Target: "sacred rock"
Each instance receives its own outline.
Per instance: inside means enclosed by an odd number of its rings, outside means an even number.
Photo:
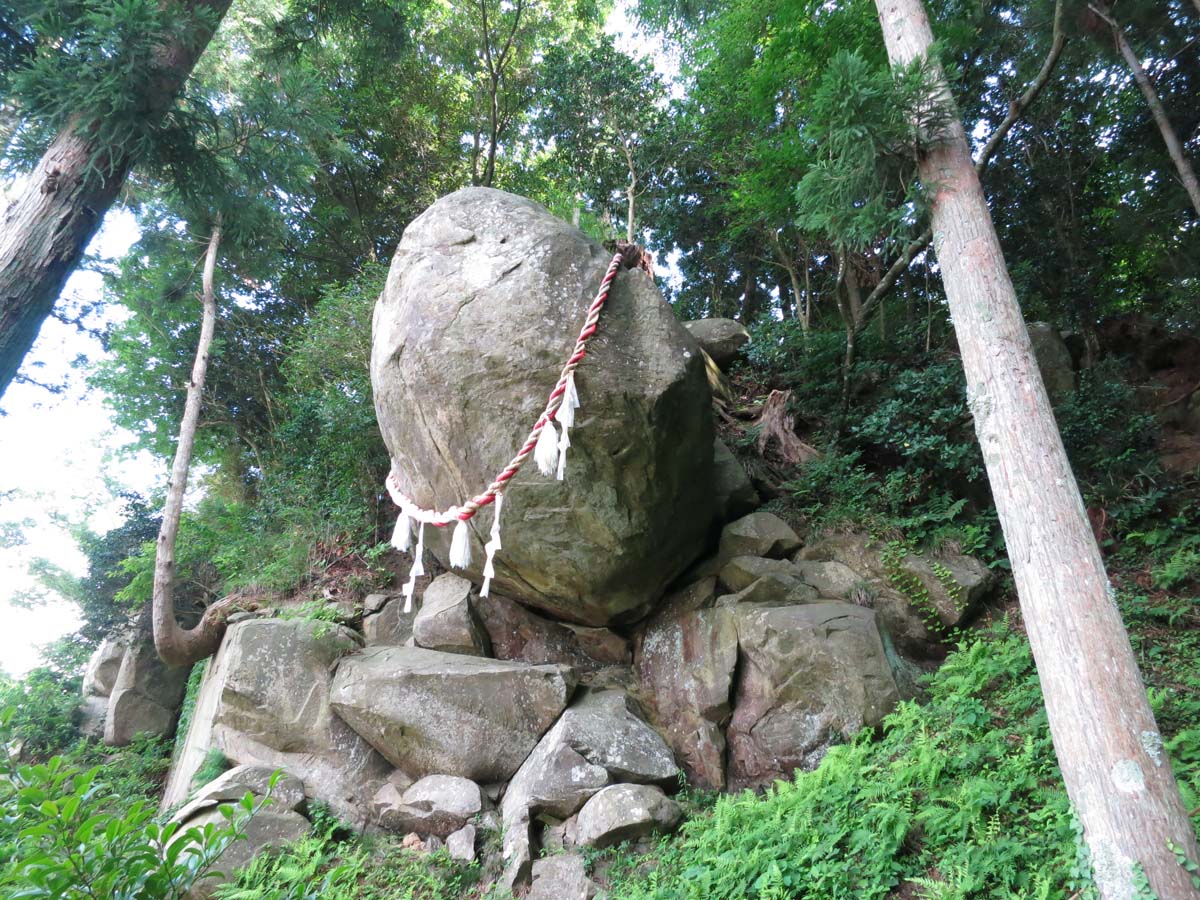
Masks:
[[[612,253],[532,201],[489,188],[466,188],[441,199],[408,225],[374,314],[371,374],[378,420],[401,492],[422,508],[444,510],[482,492],[520,448],[545,407],[610,263]],[[713,428],[702,354],[644,271],[620,270],[575,380],[581,405],[569,434],[564,480],[541,474],[531,458],[505,489],[501,548],[495,559],[494,591],[569,621],[597,627],[644,617],[670,582],[701,554],[716,513],[713,478]],[[479,584],[495,507],[488,506],[470,522],[473,563],[464,573]],[[450,528],[425,527],[425,547],[448,566]]]

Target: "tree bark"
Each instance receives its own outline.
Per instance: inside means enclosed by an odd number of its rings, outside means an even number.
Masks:
[[[205,256],[202,278],[202,310],[201,329],[181,423],[179,437],[157,542],[153,587],[152,623],[156,651],[166,664],[176,666],[190,665],[215,653],[224,634],[228,604],[220,601],[207,607],[199,623],[193,629],[183,629],[176,618],[174,602],[175,572],[174,555],[192,453],[194,445],[216,316],[216,302],[213,284],[216,262],[221,239],[221,229],[219,223],[213,227]]]
[[[0,397],[13,380],[70,275],[118,195],[135,160],[119,150],[101,145],[97,136],[99,123],[82,111],[62,128],[28,179],[23,193],[4,210],[0,239]],[[163,46],[157,56],[157,66],[137,88],[137,102],[148,121],[162,120],[213,34],[209,26],[191,29],[192,41],[175,40]],[[231,0],[193,0],[187,7],[195,21],[215,25],[226,11]]]
[[[1141,866],[1159,897],[1177,900],[1200,897],[1167,845],[1172,842],[1196,860],[1196,841],[1146,696],[1145,689],[1046,394],[961,122],[955,116],[919,161],[921,178],[931,191],[934,244],[964,365],[971,409],[1010,558],[1024,620],[1040,676],[1054,746],[1071,801],[1082,824],[1098,888],[1105,900],[1124,900],[1134,894],[1135,867]],[[876,0],[889,59],[897,67],[927,54],[933,38],[921,0]],[[949,87],[939,69],[935,92],[950,105]]]
[[[1147,104],[1159,130],[1171,159],[1196,213],[1200,216],[1200,181],[1185,154],[1181,143],[1169,119],[1153,84],[1108,6],[1100,0],[1094,0],[1088,7],[1109,25],[1115,42]],[[1200,0],[1196,1],[1200,9]]]

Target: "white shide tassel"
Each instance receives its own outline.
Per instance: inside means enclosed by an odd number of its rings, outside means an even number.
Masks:
[[[391,539],[391,545],[401,552],[407,552],[411,546],[412,520],[407,511],[402,508],[394,529]]]
[[[424,575],[425,571],[423,563],[424,543],[424,532],[425,524],[422,520],[418,527],[418,538],[416,547],[414,551],[414,559],[408,580],[404,585],[402,591],[405,598],[404,613],[411,613],[416,579]]]
[[[497,493],[495,497],[493,518],[490,536],[490,540],[485,544],[486,557],[483,572],[484,577],[480,592],[481,597],[489,597],[491,579],[495,576],[494,559],[496,552],[501,549],[500,520],[503,502],[503,493]]]
[[[574,371],[568,374],[564,392],[556,418],[559,423],[567,427],[573,427],[575,423],[575,410],[579,408],[580,404],[574,378]]]
[[[558,453],[557,480],[563,481],[565,477],[565,468],[567,451],[571,444],[568,433],[569,429],[568,425],[564,422],[562,426],[561,437],[558,443]]]
[[[556,472],[558,457],[557,434],[553,423],[547,419],[537,441],[534,452],[535,461],[541,474],[551,478]]]
[[[470,566],[472,557],[470,535],[466,520],[460,519],[454,529],[449,555],[449,561],[452,568],[467,570]]]

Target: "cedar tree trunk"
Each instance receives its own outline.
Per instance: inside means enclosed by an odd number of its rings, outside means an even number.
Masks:
[[[1012,565],[1023,616],[1038,669],[1055,749],[1070,798],[1082,824],[1097,884],[1105,900],[1124,900],[1134,893],[1135,866],[1141,866],[1159,897],[1177,900],[1200,897],[1167,845],[1174,844],[1196,860],[1196,844],[1093,533],[1061,440],[961,123],[955,117],[920,160],[920,176],[931,191],[933,239],[965,370],[971,409]],[[928,53],[933,37],[921,0],[876,0],[891,64],[903,65]],[[939,69],[935,90],[950,105],[949,89]]]

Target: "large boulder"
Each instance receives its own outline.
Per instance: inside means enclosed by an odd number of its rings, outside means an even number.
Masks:
[[[342,818],[356,825],[366,825],[373,786],[393,770],[370,744],[334,713],[330,700],[332,669],[340,657],[359,648],[361,639],[349,629],[324,622],[302,620],[252,619],[231,625],[216,657],[210,663],[202,682],[186,742],[172,770],[163,801],[166,808],[185,800],[193,775],[211,749],[219,750],[234,763],[284,769],[303,781],[308,798],[326,802]]]
[[[739,646],[743,659],[736,687],[736,703],[728,728],[730,786],[735,789],[767,786],[777,779],[790,779],[794,770],[813,768],[832,744],[846,741],[864,726],[877,726],[899,701],[899,690],[872,610],[844,603],[819,603],[782,607],[742,605],[735,612]]]
[[[568,704],[576,681],[570,669],[554,665],[536,666],[414,648],[376,647],[345,659],[338,666],[331,693],[333,709],[393,764],[413,777],[435,774],[456,775],[482,783],[502,782],[511,777]]]
[[[735,360],[744,346],[750,339],[749,333],[741,323],[727,318],[710,318],[685,322],[684,326],[697,340],[702,348],[720,368],[725,369]]]
[[[168,736],[174,733],[180,708],[186,689],[190,668],[169,666],[161,661],[148,631],[139,631],[138,635],[125,652],[110,694],[104,728],[104,742],[111,746],[125,746],[137,735]]]
[[[407,227],[374,315],[371,373],[379,424],[402,489],[422,506],[446,508],[481,490],[511,458],[538,417],[609,264],[609,252],[532,201],[487,188],[465,188],[438,201]],[[711,483],[713,431],[702,354],[644,271],[619,272],[586,360],[575,375],[581,400],[564,482],[541,476],[531,464],[518,475],[505,499],[503,549],[496,558],[495,591],[569,621],[596,626],[639,619],[701,551],[716,510]],[[470,522],[474,562],[469,577],[479,581],[491,519],[490,508]],[[449,529],[426,529],[427,545],[444,565],[448,564]]]

